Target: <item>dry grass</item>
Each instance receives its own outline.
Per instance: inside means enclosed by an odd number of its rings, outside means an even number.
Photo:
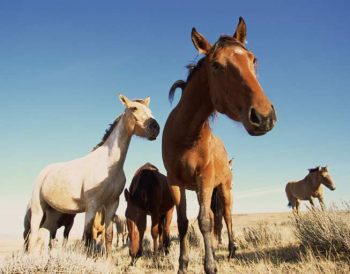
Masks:
[[[250,215],[240,217],[250,219],[244,226],[235,226],[236,241],[240,244],[235,259],[227,260],[227,246],[219,246],[216,252],[216,258],[219,273],[306,273],[310,274],[317,273],[350,273],[350,262],[348,256],[343,256],[348,253],[350,215],[349,211],[333,210],[325,213],[316,211],[304,213],[297,217],[290,214],[281,215],[268,221],[262,222]],[[151,253],[152,246],[147,233],[144,245],[144,256],[138,260],[135,266],[129,266],[130,260],[127,247],[115,248],[111,259],[99,258],[97,259],[86,257],[83,246],[78,242],[73,242],[65,249],[55,248],[49,253],[39,256],[25,254],[18,252],[13,254],[1,262],[0,273],[176,273],[178,265],[179,245],[174,229],[172,237],[172,244],[168,255],[161,254],[155,259]],[[204,254],[202,240],[196,223],[190,230],[190,254],[189,273],[203,273],[203,258]],[[333,252],[319,253],[320,242],[323,246],[327,245],[327,250]],[[223,242],[227,244],[227,236],[223,231]],[[311,240],[315,238],[319,239],[316,243]],[[239,220],[234,215],[234,220]],[[303,243],[302,248],[299,243]]]
[[[318,254],[327,254],[329,255],[336,254],[336,256],[349,256],[350,252],[350,221],[345,219],[349,216],[350,208],[348,204],[345,209],[341,210],[336,208],[332,208],[328,211],[313,210],[298,216],[294,216],[294,227],[296,236],[304,247],[311,249]]]

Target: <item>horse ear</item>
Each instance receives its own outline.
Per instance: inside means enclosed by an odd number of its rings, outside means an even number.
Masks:
[[[125,107],[129,107],[131,105],[131,101],[125,96],[121,94],[120,93],[119,98],[121,102]]]
[[[228,162],[230,167],[232,168],[234,158],[231,158]]]
[[[148,107],[150,103],[150,97],[146,97],[146,98],[142,100],[144,105]]]
[[[194,28],[192,28],[191,37],[193,44],[200,54],[204,54],[206,55],[209,51],[211,47],[211,45],[205,37],[201,34]]]
[[[127,202],[128,202],[130,195],[129,191],[126,189],[124,191],[124,195]]]
[[[247,31],[246,24],[243,18],[241,17],[239,17],[239,22],[236,28],[236,30],[233,36],[236,39],[242,43],[245,44],[246,42]]]

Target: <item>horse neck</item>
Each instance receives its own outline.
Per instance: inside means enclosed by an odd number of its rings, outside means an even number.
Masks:
[[[132,135],[132,134],[127,128],[127,121],[125,113],[121,118],[116,127],[115,127],[103,146],[108,149],[108,157],[110,166],[117,165],[123,167],[128,149]]]
[[[313,191],[317,190],[320,187],[321,183],[321,182],[318,177],[317,174],[313,174],[311,173],[308,175],[309,179],[310,181],[311,179],[311,183]]]
[[[188,83],[179,103],[177,107],[178,109],[176,127],[185,129],[186,130],[176,132],[181,135],[182,139],[188,142],[194,142],[203,136],[205,132],[209,134],[210,130],[208,118],[214,112],[214,108],[210,98],[208,80],[207,74],[204,66],[206,65],[202,63],[202,67],[196,72]]]

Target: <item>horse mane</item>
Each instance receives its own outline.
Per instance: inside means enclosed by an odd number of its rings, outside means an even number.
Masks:
[[[202,65],[205,58],[206,57],[202,57],[197,63],[193,63],[193,62],[185,66],[188,70],[188,74],[187,79],[186,81],[182,80],[177,80],[171,87],[169,91],[168,98],[170,103],[172,104],[174,95],[177,88],[180,88],[182,91],[181,97],[188,83],[192,78],[193,76],[199,69]]]
[[[101,141],[92,149],[92,151],[96,150],[96,149],[104,144],[104,143],[108,138],[114,129],[118,124],[121,119],[122,115],[121,115],[117,117],[112,124],[109,125],[109,128],[106,129],[105,132],[104,136],[103,136]]]
[[[314,168],[310,168],[309,171],[311,173],[312,173],[319,170],[319,166],[318,166]]]

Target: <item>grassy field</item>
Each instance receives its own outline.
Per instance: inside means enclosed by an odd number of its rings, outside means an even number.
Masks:
[[[218,273],[350,273],[350,216],[349,207],[343,210],[333,210],[325,212],[314,211],[302,214],[296,218],[290,213],[243,214],[233,215],[235,233],[238,249],[235,259],[227,260],[227,238],[224,230],[223,237],[225,245],[217,247],[216,254]],[[138,260],[135,266],[129,266],[130,260],[127,246],[114,248],[112,259],[86,257],[83,247],[79,241],[72,240],[65,250],[57,246],[51,252],[37,256],[24,254],[20,251],[12,251],[20,248],[18,240],[11,251],[10,239],[3,245],[1,240],[0,252],[2,256],[0,272],[5,273],[176,273],[178,264],[179,244],[177,238],[177,233],[175,225],[172,229],[172,243],[170,252],[167,256],[163,255],[154,258],[151,251],[150,236],[148,230],[144,244],[144,256]],[[190,243],[190,260],[188,273],[204,273],[202,262],[204,254],[203,245],[197,224],[191,228]]]

